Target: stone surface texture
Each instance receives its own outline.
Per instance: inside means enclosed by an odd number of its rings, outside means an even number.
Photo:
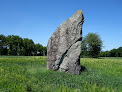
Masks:
[[[56,30],[52,35],[48,41],[47,50],[47,68],[53,70],[57,70],[64,71],[68,73],[75,74],[80,74],[81,69],[80,62],[81,45],[82,35],[82,25],[84,21],[84,16],[82,11],[80,10],[78,10],[74,15],[62,23]]]

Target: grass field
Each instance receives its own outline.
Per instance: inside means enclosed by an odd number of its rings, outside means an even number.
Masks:
[[[18,57],[12,56],[0,56],[0,92],[122,92],[122,60],[121,58],[115,59],[97,59],[85,58],[81,58],[81,65],[84,66],[85,66],[86,70],[81,73],[81,75],[75,75],[67,74],[63,72],[47,70],[46,64],[47,58],[45,57],[36,57],[16,56]]]
[[[122,59],[122,57],[100,57],[100,59]]]

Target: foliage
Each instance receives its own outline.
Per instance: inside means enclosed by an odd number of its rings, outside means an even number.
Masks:
[[[117,48],[119,49],[113,49],[109,51],[105,51],[101,52],[99,56],[102,57],[122,57],[122,47]]]
[[[6,55],[7,49],[2,46],[5,46],[6,44],[6,37],[4,35],[0,35],[0,56],[3,52],[4,55]]]
[[[28,56],[32,55],[32,52],[34,52],[34,43],[31,39],[25,38],[23,40],[24,53],[22,53],[26,56]]]
[[[84,56],[92,57],[96,57],[94,58],[98,57],[99,54],[101,50],[102,46],[102,41],[99,35],[95,33],[89,33],[83,38],[82,45],[82,50],[81,54],[82,58]]]
[[[0,91],[3,92],[27,92],[25,91],[30,92],[122,92],[122,84],[121,86],[122,80],[122,59],[101,59],[81,58],[81,64],[86,67],[86,70],[81,73],[81,75],[75,75],[67,74],[63,72],[47,70],[46,63],[47,58],[46,57],[28,56],[0,56]]]
[[[18,37],[20,36],[8,35],[7,37],[1,34],[0,37],[0,55],[19,55],[30,56],[34,55],[32,56],[36,55],[37,57],[37,55],[44,56],[42,55],[47,55],[46,51],[47,49],[48,48],[44,47],[38,43],[39,44],[35,44],[32,39],[24,38]]]

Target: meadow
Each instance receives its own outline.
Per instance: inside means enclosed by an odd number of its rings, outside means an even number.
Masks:
[[[33,56],[0,56],[0,92],[122,92],[122,58],[103,58],[99,59],[87,58],[81,58],[81,65],[85,67],[85,70],[79,75],[65,74],[67,73],[57,71],[47,70],[47,65],[46,67],[47,61],[47,57]]]

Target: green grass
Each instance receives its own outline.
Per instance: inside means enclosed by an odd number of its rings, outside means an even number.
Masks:
[[[122,57],[98,57],[101,59],[122,59]]]
[[[0,56],[0,58],[30,58],[34,56],[32,56]]]
[[[0,92],[122,92],[122,59],[97,59],[85,58],[81,58],[81,65],[85,66],[86,70],[81,73],[81,75],[75,75],[67,74],[63,72],[47,70],[47,68],[46,64],[47,58],[45,57],[35,57],[17,56],[0,56]]]

